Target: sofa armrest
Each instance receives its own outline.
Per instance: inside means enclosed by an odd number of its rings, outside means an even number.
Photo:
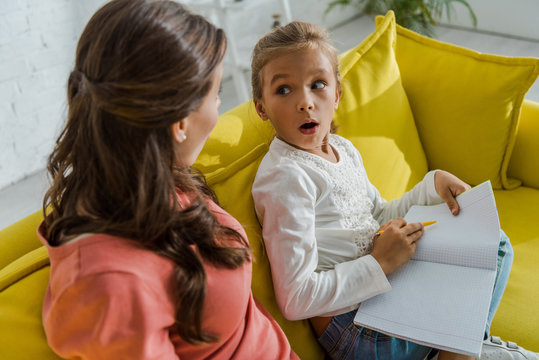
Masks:
[[[528,100],[524,100],[521,113],[515,144],[508,168],[508,176],[522,181],[522,185],[539,189],[539,121],[539,102]]]
[[[47,250],[44,245],[38,248],[33,250],[22,256],[0,270],[0,292],[30,274],[50,264]]]
[[[0,270],[20,257],[41,246],[42,246],[37,235],[37,228],[43,218],[42,211],[36,211],[36,212],[1,230],[0,231]]]

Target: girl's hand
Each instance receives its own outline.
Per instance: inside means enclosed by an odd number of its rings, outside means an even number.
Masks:
[[[397,218],[383,225],[379,230],[384,230],[383,234],[375,236],[371,255],[377,260],[385,274],[389,274],[393,272],[403,265],[414,255],[417,244],[417,240],[423,235],[424,227],[422,223],[413,223],[407,224],[403,218]]]
[[[434,179],[435,187],[438,194],[447,204],[450,210],[453,215],[458,215],[459,211],[460,211],[458,203],[455,198],[458,195],[470,189],[472,187],[465,183],[455,176],[445,171],[439,170],[435,172]]]

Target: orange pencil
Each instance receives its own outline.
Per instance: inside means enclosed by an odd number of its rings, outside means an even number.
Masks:
[[[424,227],[425,226],[428,226],[433,224],[437,222],[435,221],[425,221],[427,222],[423,222]],[[383,234],[382,233],[385,231],[383,230],[379,231],[378,230],[377,235]]]

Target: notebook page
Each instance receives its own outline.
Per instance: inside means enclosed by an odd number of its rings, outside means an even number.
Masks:
[[[500,236],[499,230],[500,226],[497,210],[490,182],[487,181],[456,197],[460,207],[459,216],[452,215],[446,203],[432,206],[412,206],[405,217],[407,222],[418,222],[435,220],[438,222],[425,228],[424,234],[419,241],[413,259],[456,265],[489,269],[496,269],[498,247]]]
[[[388,277],[392,286],[391,291],[376,296],[361,303],[354,321],[359,325],[429,346],[478,357],[481,349],[496,271],[492,270],[473,268],[411,260],[403,267]]]

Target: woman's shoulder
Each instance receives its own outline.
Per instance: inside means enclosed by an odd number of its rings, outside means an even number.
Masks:
[[[139,242],[126,238],[105,234],[89,234],[83,237],[56,247],[47,246],[51,265],[51,285],[63,286],[85,279],[98,278],[105,276],[110,281],[127,277],[135,277],[149,283],[155,282],[159,278],[168,278],[173,274],[174,266],[170,260],[143,247]]]

